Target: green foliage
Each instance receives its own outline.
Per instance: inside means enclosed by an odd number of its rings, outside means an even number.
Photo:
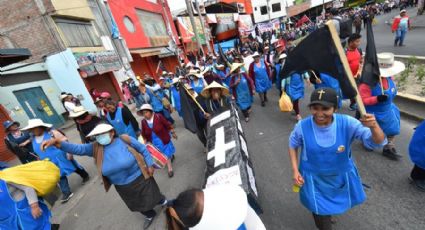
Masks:
[[[412,71],[413,66],[417,63],[417,59],[416,56],[413,56],[409,57],[409,58],[407,62],[407,69],[409,72]]]
[[[418,65],[416,70],[416,74],[418,82],[420,82],[421,83],[425,76],[425,70],[424,65]]]

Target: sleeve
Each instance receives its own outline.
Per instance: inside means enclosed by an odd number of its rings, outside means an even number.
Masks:
[[[291,133],[289,139],[289,147],[293,149],[296,149],[303,146],[303,138],[301,126],[301,122],[298,122],[295,127],[293,131]]]
[[[75,155],[88,156],[93,156],[93,145],[92,143],[84,144],[75,144],[64,141],[63,142],[62,140],[60,149],[64,151]]]
[[[146,84],[145,87],[153,92],[160,90],[162,88],[158,85],[160,84],[155,84],[154,86],[150,86]]]
[[[138,123],[136,119],[128,108],[129,107],[124,106],[122,109],[122,112],[123,120],[126,125],[131,124],[134,129],[136,132],[140,130]]]
[[[359,93],[361,97],[364,104],[365,105],[374,105],[378,103],[377,97],[376,96],[372,96],[372,91],[370,87],[366,84],[363,83],[359,85]]]
[[[130,146],[135,149],[141,154],[142,154],[146,163],[148,167],[151,167],[153,165],[153,161],[152,157],[150,153],[147,149],[145,145],[141,143],[136,139],[132,137],[130,137]]]
[[[378,144],[373,142],[372,134],[371,130],[369,128],[365,127],[361,124],[361,122],[354,118],[349,116],[344,116],[347,118],[350,135],[352,138],[357,140],[362,141],[363,145],[368,149],[376,149],[382,147],[386,144],[387,144],[387,139],[386,139],[381,143]]]
[[[28,201],[29,206],[30,205],[34,203],[38,202],[38,198],[35,190],[32,188],[28,186],[16,184],[14,183],[8,183],[9,185],[14,187],[24,192],[26,197]]]
[[[10,141],[15,143],[19,145],[20,144],[24,142],[29,139],[30,139],[30,135],[26,132],[21,137],[15,138],[13,135],[9,134],[8,133],[7,137]]]

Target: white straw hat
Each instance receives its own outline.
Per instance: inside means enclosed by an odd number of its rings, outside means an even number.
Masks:
[[[52,124],[45,123],[40,119],[32,119],[28,120],[28,125],[25,127],[21,129],[23,130],[27,130],[38,127],[42,127],[51,128],[52,126]]]
[[[202,90],[201,94],[203,97],[208,98],[210,97],[210,89],[216,88],[221,89],[222,93],[222,95],[227,96],[229,95],[229,90],[227,88],[220,84],[215,81],[214,81]]]
[[[286,58],[288,56],[284,53],[279,56],[279,60],[282,59]]]
[[[153,111],[153,109],[151,105],[149,104],[143,104],[139,109],[138,111],[148,110]]]
[[[257,52],[257,51],[253,53],[255,54],[252,54],[252,57],[259,57],[261,55]]]
[[[247,215],[249,206],[246,194],[242,188],[238,186],[224,185],[217,185],[203,190],[204,196],[204,204],[202,216],[200,222],[195,226],[189,229],[194,230],[235,230],[242,225]]]
[[[68,97],[70,95],[66,94],[61,94],[60,97],[61,101],[62,100]]]
[[[71,112],[70,110],[69,117],[71,118],[75,118],[80,116],[83,115],[83,114],[89,112],[82,106],[76,106]]]
[[[405,64],[399,61],[395,61],[394,58],[394,54],[392,53],[378,53],[377,56],[379,65],[380,75],[383,77],[391,77],[405,70]]]
[[[105,133],[109,132],[109,131],[113,130],[113,127],[111,125],[102,123],[103,124],[99,124],[86,136],[89,137],[90,137]]]
[[[232,73],[236,70],[242,67],[243,66],[245,65],[242,63],[232,63],[231,68],[229,73]]]

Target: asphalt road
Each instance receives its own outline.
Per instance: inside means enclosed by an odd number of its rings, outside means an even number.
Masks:
[[[261,217],[266,225],[267,229],[276,230],[286,229],[303,230],[315,229],[311,214],[300,204],[298,195],[292,192],[291,172],[288,153],[287,154],[288,137],[296,122],[294,117],[288,113],[280,113],[277,104],[278,99],[276,90],[272,90],[268,105],[264,108],[260,107],[258,98],[255,99],[252,116],[249,123],[243,123],[249,150],[254,166],[259,193],[259,200],[265,212]],[[353,144],[353,154],[364,184],[369,185],[366,191],[368,198],[364,204],[354,208],[345,214],[336,218],[335,230],[357,229],[366,230],[372,229],[399,230],[423,230],[425,225],[424,211],[425,203],[425,194],[418,191],[407,181],[412,165],[407,155],[407,147],[416,123],[412,121],[402,120],[401,129],[401,135],[395,140],[399,150],[405,157],[398,162],[388,160],[382,156],[380,152],[365,152],[358,142]],[[83,186],[79,185],[81,180],[77,175],[72,175],[70,179],[75,195],[68,203],[63,205],[59,204],[53,208],[53,221],[61,224],[61,229],[65,230],[82,229],[88,230],[103,229],[107,230],[124,229],[134,230],[142,228],[143,218],[141,214],[130,212],[113,188],[106,194],[96,174],[92,158],[78,157],[79,161],[87,168],[93,177],[89,184]],[[195,136],[184,129],[180,120],[177,124],[177,131],[179,138],[175,143],[177,151],[174,165],[175,175],[173,179],[168,178],[165,171],[158,171],[155,176],[163,193],[169,198],[173,198],[180,192],[188,188],[201,187],[204,181],[205,157],[202,147]],[[164,217],[162,213],[150,229],[165,230]],[[74,129],[65,131],[74,141],[78,138]],[[302,114],[307,116],[306,100],[302,100]],[[346,109],[342,109],[341,113],[349,113]]]
[[[377,49],[377,52],[391,52],[398,55],[406,55],[425,56],[425,28],[415,28],[408,32],[405,39],[403,47],[394,47],[394,41],[395,35],[391,31],[391,26],[392,20],[395,16],[399,15],[399,10],[395,9],[391,13],[380,15],[376,17],[377,24],[373,26],[375,41]],[[411,18],[416,14],[417,8],[408,8],[408,14]],[[364,38],[362,46],[365,52],[366,38],[365,29],[362,28],[362,34]]]

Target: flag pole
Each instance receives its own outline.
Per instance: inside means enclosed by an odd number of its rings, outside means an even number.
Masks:
[[[380,86],[382,94],[383,96],[385,94],[382,81],[382,77],[380,75],[379,78],[380,84],[381,88]]]
[[[344,69],[345,74],[347,75],[351,85],[356,90],[357,94],[355,98],[358,108],[359,113],[360,111],[360,116],[364,116],[366,113],[365,107],[361,97],[358,90],[355,80],[349,67],[349,65],[338,34],[335,27],[334,23],[330,19],[326,24],[329,29],[333,41]]]
[[[185,84],[181,84],[181,85],[185,90],[187,93],[192,99],[200,110],[205,114],[206,114],[205,110],[203,108],[193,96],[184,85]]]

